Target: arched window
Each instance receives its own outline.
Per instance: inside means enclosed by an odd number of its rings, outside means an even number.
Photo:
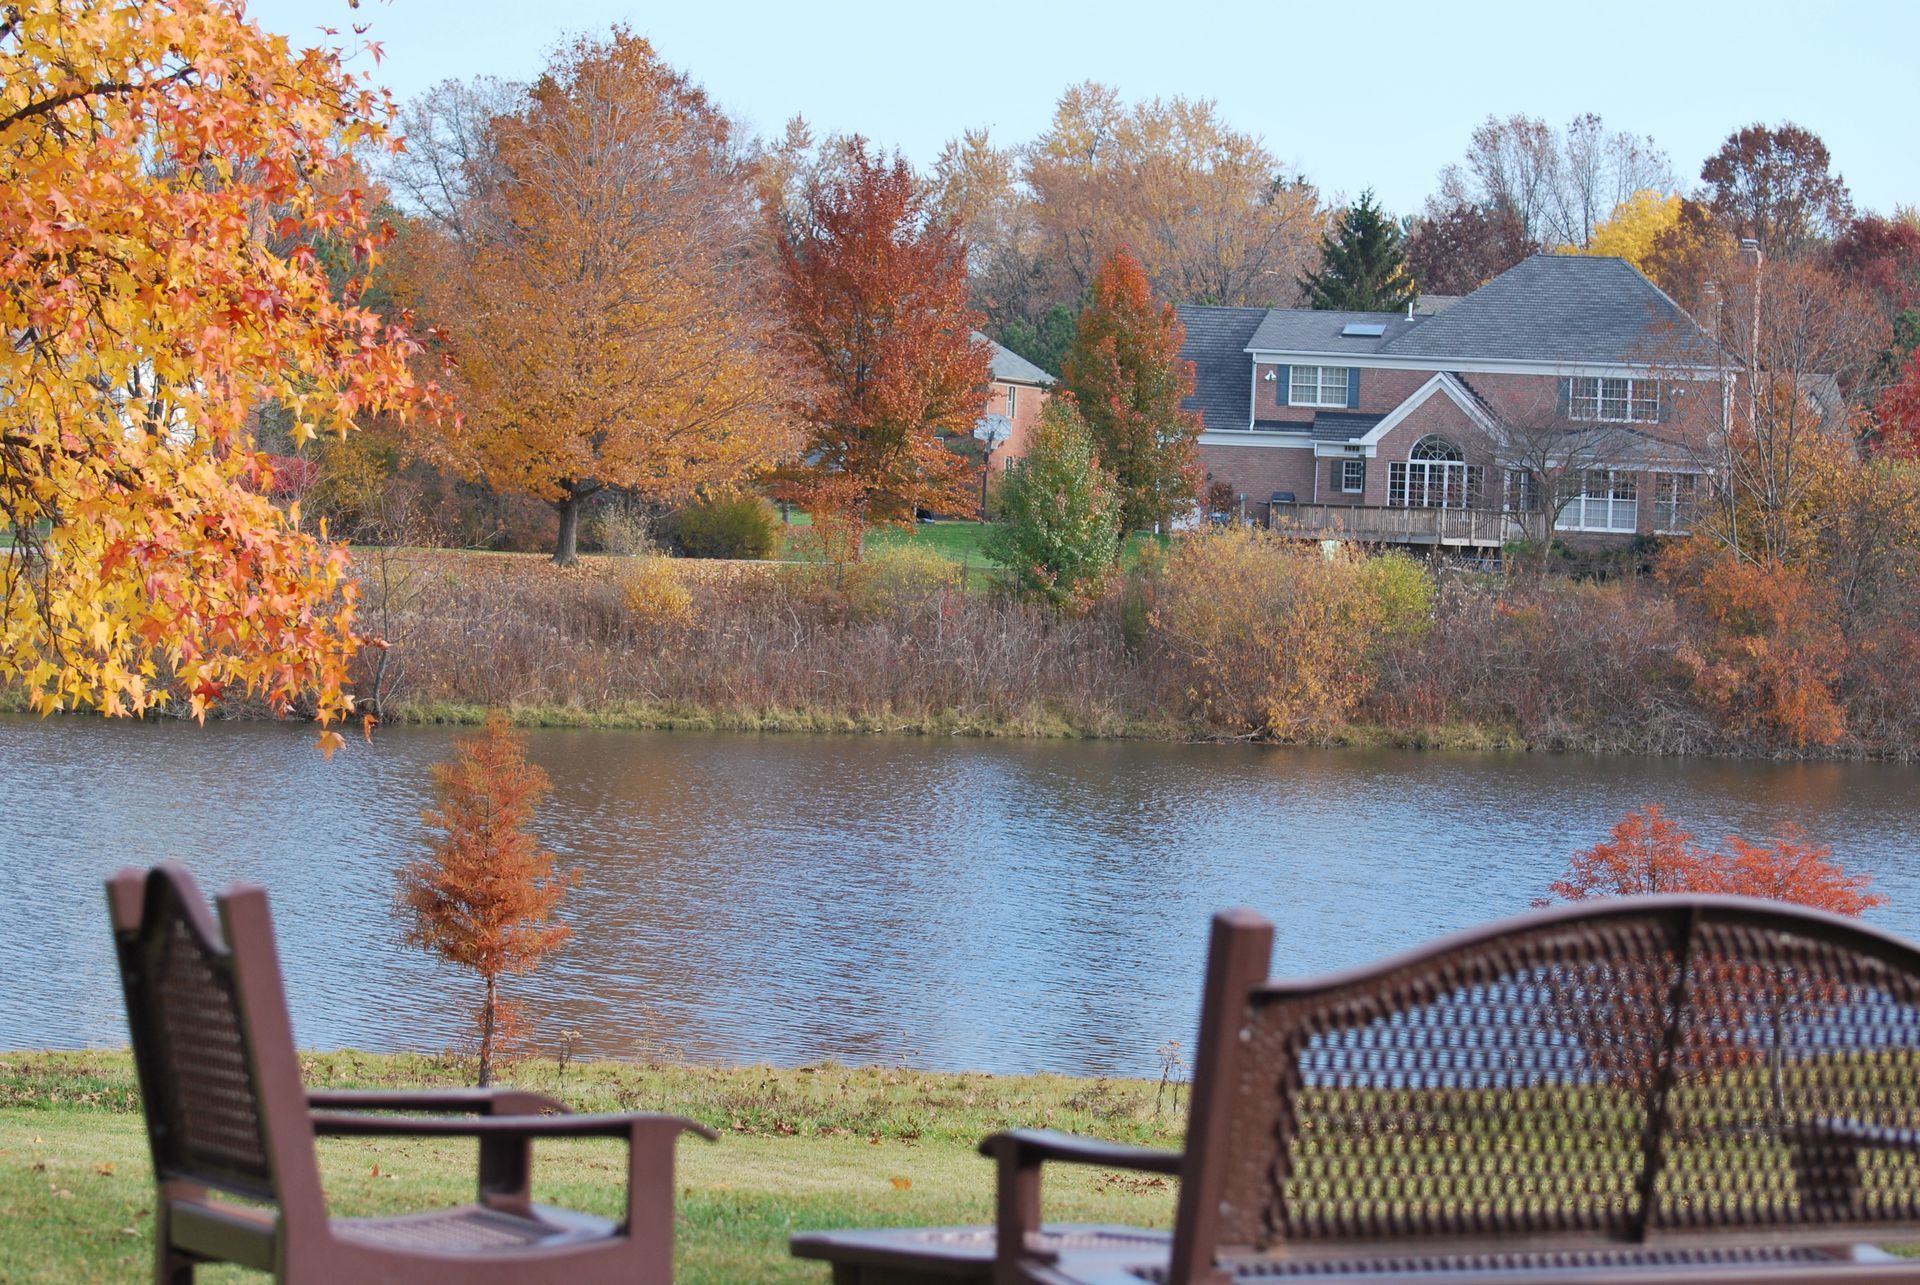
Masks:
[[[1461,446],[1439,435],[1427,435],[1415,443],[1406,462],[1394,462],[1389,465],[1388,502],[1390,506],[1422,508],[1464,508],[1473,503],[1479,488],[1480,467],[1467,465]]]

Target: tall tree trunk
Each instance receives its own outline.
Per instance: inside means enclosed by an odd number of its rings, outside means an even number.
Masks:
[[[478,1088],[490,1088],[492,1077],[492,1062],[497,1010],[497,979],[489,974],[485,979],[485,993],[482,1010],[478,1076]]]
[[[577,544],[580,510],[584,497],[578,490],[569,490],[565,499],[555,503],[559,516],[559,524],[554,561],[557,566],[571,566],[578,560]]]

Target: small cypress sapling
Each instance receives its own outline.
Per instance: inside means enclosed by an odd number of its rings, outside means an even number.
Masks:
[[[989,533],[985,548],[987,556],[1007,569],[1010,580],[1020,592],[1060,605],[1082,604],[1098,593],[1119,555],[1120,500],[1112,476],[1095,461],[1092,438],[1070,395],[1060,393],[1047,400],[1023,465],[1009,474],[1001,495],[1001,518]]]
[[[480,975],[484,989],[479,1014],[479,1087],[491,1085],[493,1060],[503,1028],[511,1023],[514,1010],[499,995],[500,976],[528,972],[571,935],[569,926],[553,917],[574,874],[555,872],[553,853],[543,850],[527,828],[536,806],[552,789],[549,775],[526,759],[524,740],[495,709],[477,734],[457,740],[454,760],[432,767],[436,807],[422,812],[423,823],[441,833],[430,840],[431,856],[407,864],[398,873],[397,909],[408,922],[407,942]]]

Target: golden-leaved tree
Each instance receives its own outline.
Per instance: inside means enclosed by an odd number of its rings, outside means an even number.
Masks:
[[[385,142],[386,101],[346,69],[341,49],[295,49],[246,20],[239,0],[14,0],[0,7],[0,537],[0,683],[22,685],[34,708],[137,713],[170,696],[200,715],[225,692],[245,691],[284,711],[303,702],[325,722],[350,710],[343,677],[359,645],[344,555],[269,503],[270,468],[254,448],[249,416],[267,402],[287,410],[297,439],[347,430],[358,416],[419,406],[426,392],[408,366],[419,346],[359,304],[355,283],[378,257],[383,239],[349,155]],[[316,241],[352,247],[344,288],[337,290],[311,247]]]
[[[485,123],[486,138],[449,161],[456,174],[405,255],[409,290],[446,335],[456,356],[464,426],[434,439],[430,453],[465,476],[550,502],[559,514],[556,562],[574,561],[581,505],[599,491],[615,486],[659,502],[682,501],[704,485],[735,481],[789,456],[797,440],[778,408],[788,382],[770,307],[770,264],[754,201],[753,173],[729,119],[641,38],[617,27],[606,41],[581,38],[563,48],[516,108]]]

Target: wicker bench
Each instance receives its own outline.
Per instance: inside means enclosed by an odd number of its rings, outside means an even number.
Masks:
[[[1466,933],[1376,965],[1306,982],[1269,980],[1273,926],[1247,911],[1218,915],[1213,928],[1185,1151],[1145,1152],[1035,1131],[996,1135],[981,1148],[999,1163],[996,1227],[796,1236],[794,1253],[831,1261],[839,1285],[975,1280],[1044,1285],[1187,1285],[1252,1280],[1497,1282],[1920,1281],[1920,1263],[1884,1248],[1920,1241],[1920,951],[1855,922],[1787,906],[1731,898],[1648,897],[1547,911]],[[1120,1229],[1045,1229],[1040,1220],[1040,1172],[1049,1161],[1178,1173],[1182,1187],[1171,1237]]]

